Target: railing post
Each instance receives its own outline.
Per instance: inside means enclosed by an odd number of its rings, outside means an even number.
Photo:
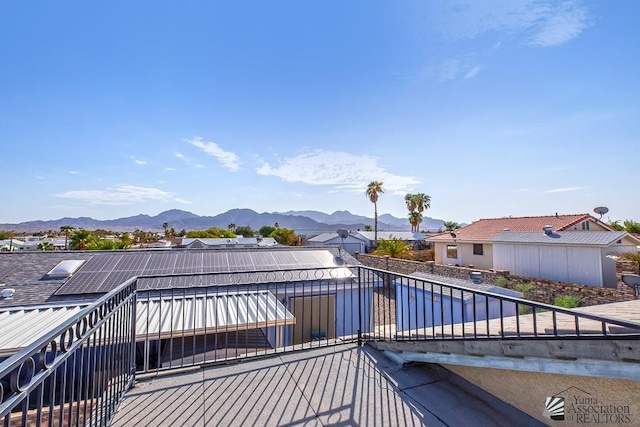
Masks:
[[[131,330],[130,367],[130,376],[129,383],[131,388],[135,387],[136,359],[136,333],[137,311],[137,285],[138,280],[136,279],[132,285],[133,291],[131,315]]]
[[[358,267],[358,334],[357,345],[362,347],[362,289],[361,282],[362,278],[361,271],[362,271],[361,267]]]

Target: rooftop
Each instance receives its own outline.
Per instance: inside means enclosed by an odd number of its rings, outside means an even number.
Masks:
[[[521,232],[542,232],[543,227],[550,226],[555,230],[560,231],[566,230],[575,225],[586,220],[596,221],[608,229],[608,226],[586,212],[585,214],[558,215],[542,216],[518,217],[510,217],[486,219],[481,219],[470,224],[458,230],[454,231],[457,240],[482,241],[489,240],[504,231]],[[449,241],[453,240],[451,234],[447,232],[429,238],[429,240],[436,240]]]
[[[344,345],[291,353],[227,366],[208,367],[170,376],[153,376],[142,379],[127,394],[117,413],[112,425],[118,427],[133,425],[192,425],[196,426],[217,425],[233,426],[250,425],[303,425],[307,426],[338,425],[349,426],[364,425],[402,426],[413,425],[444,426],[494,426],[503,425],[538,426],[542,424],[437,365],[414,364],[403,367],[394,364],[380,352],[368,347]]]

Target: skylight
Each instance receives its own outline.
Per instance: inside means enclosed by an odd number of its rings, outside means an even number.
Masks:
[[[61,278],[70,277],[74,272],[78,270],[85,260],[66,260],[61,262],[48,272],[47,275],[49,277],[56,277]]]

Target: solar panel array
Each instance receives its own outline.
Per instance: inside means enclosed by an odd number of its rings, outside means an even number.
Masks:
[[[333,256],[328,250],[282,250],[268,251],[264,250],[220,251],[207,250],[203,251],[186,250],[182,251],[134,252],[100,253],[90,259],[64,284],[56,291],[55,295],[94,294],[108,292],[132,277],[141,275],[186,274],[218,272],[249,272],[263,270],[274,270],[298,268],[316,269],[337,267]],[[276,276],[272,273],[260,276],[256,273],[245,273],[223,278],[193,276],[164,278],[144,279],[138,284],[143,288],[154,289],[168,287],[191,286],[200,286],[208,284],[236,283],[269,279],[281,280],[282,273]]]

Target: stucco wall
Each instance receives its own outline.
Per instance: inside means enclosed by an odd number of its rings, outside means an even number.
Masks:
[[[356,254],[356,258],[364,265],[404,274],[409,274],[417,271],[430,273],[452,278],[469,279],[471,271],[481,271],[484,283],[495,284],[501,275],[508,280],[504,287],[514,289],[520,284],[529,284],[533,285],[526,297],[535,301],[552,304],[557,296],[569,294],[579,295],[583,301],[583,305],[595,305],[599,304],[632,300],[636,299],[633,289],[624,284],[621,280],[621,274],[628,273],[639,274],[639,267],[637,262],[621,259],[616,261],[617,288],[600,288],[591,286],[528,278],[511,275],[508,271],[488,271],[475,268],[470,268],[441,265],[434,262],[420,262],[366,254]]]
[[[488,392],[546,424],[555,426],[592,425],[627,425],[640,426],[640,382],[611,379],[503,370],[497,369],[447,365],[443,365],[448,369]],[[565,421],[556,421],[543,417],[546,398],[557,395],[565,398]],[[604,423],[606,415],[600,414],[599,424],[593,417],[595,413],[578,415],[578,409],[597,410],[604,406],[610,409],[613,404],[616,420]]]

